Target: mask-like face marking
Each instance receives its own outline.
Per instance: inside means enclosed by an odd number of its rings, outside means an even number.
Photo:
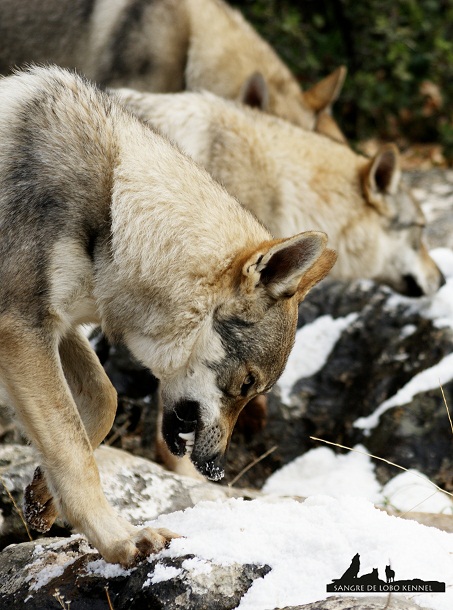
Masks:
[[[253,396],[270,390],[282,373],[294,340],[297,318],[297,300],[291,299],[278,302],[269,308],[259,321],[249,321],[245,315],[215,313],[210,334],[216,357],[192,365],[188,375],[175,378],[162,386],[162,396],[164,403],[163,434],[169,449],[176,455],[181,456],[188,451],[196,468],[207,477],[216,480],[222,477],[224,460],[234,426],[240,411]]]

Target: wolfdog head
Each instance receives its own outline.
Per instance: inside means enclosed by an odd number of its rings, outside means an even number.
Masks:
[[[343,143],[347,141],[331,113],[332,106],[339,96],[346,76],[346,69],[343,65],[307,90],[302,91],[296,81],[291,77],[275,74],[267,80],[260,72],[255,72],[244,82],[238,99],[243,103],[277,116],[303,128],[315,131],[332,139]]]
[[[235,422],[241,410],[252,397],[270,390],[282,372],[293,344],[297,323],[298,305],[310,288],[325,276],[334,264],[336,257],[334,251],[325,248],[326,235],[319,232],[307,232],[288,239],[268,241],[252,251],[241,251],[222,278],[222,288],[215,287],[221,294],[210,316],[204,321],[187,363],[169,376],[161,378],[163,407],[163,436],[171,452],[179,456],[190,453],[192,462],[201,473],[215,481],[223,476],[223,463]]]
[[[423,240],[423,229],[425,225],[425,217],[419,205],[413,198],[409,190],[401,181],[401,172],[399,168],[399,153],[394,145],[390,144],[383,147],[365,168],[362,178],[364,196],[367,204],[376,210],[380,224],[380,230],[374,234],[380,261],[375,261],[375,272],[373,279],[388,284],[397,291],[407,296],[415,297],[434,294],[445,282],[443,275],[429,254]]]

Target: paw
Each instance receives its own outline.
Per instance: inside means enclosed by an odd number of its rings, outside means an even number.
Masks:
[[[135,527],[132,535],[126,540],[119,541],[107,549],[101,550],[101,554],[107,562],[118,563],[127,568],[132,567],[136,565],[151,554],[158,553],[169,545],[172,539],[181,537],[165,528],[154,529],[150,528],[139,529]]]
[[[44,533],[50,529],[58,515],[58,513],[52,496],[49,491],[41,468],[38,466],[35,471],[32,482],[25,488],[23,510],[24,516],[28,524],[35,530],[39,532]]]

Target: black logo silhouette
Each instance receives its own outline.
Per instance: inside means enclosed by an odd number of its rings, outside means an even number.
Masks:
[[[338,579],[333,579],[331,584],[326,585],[326,592],[353,592],[357,593],[384,592],[399,592],[404,593],[413,592],[445,592],[445,583],[437,581],[425,581],[421,579],[403,580],[395,581],[395,573],[390,564],[385,566],[386,582],[379,578],[378,568],[373,568],[371,572],[359,576],[360,566],[360,555],[357,553],[352,559],[349,566],[342,576]]]
[[[387,583],[394,582],[395,573],[393,569],[392,570],[390,565],[386,565],[385,571]]]
[[[358,553],[353,557],[353,558],[349,567],[342,576],[340,580],[342,581],[346,581],[348,580],[357,578],[360,568],[360,557]]]

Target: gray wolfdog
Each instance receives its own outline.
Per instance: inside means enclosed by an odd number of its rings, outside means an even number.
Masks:
[[[332,268],[336,253],[326,248],[326,234],[311,231],[285,239],[273,239],[267,230],[203,170],[164,139],[86,81],[60,68],[35,68],[0,80],[0,377],[3,402],[13,405],[24,430],[38,451],[42,466],[27,489],[25,507],[28,520],[37,529],[47,530],[58,512],[71,524],[86,535],[107,561],[130,565],[148,553],[162,548],[173,536],[172,532],[136,528],[116,514],[103,494],[93,453],[110,428],[116,411],[116,395],[92,349],[78,327],[81,322],[99,322],[110,340],[124,342],[136,358],[152,369],[161,382],[164,438],[173,454],[182,455],[188,450],[198,471],[215,480],[223,475],[222,463],[237,416],[249,398],[270,389],[283,370],[295,336],[299,300]]]
[[[221,0],[26,0],[0,0],[0,72],[4,74],[25,63],[54,63],[64,67],[75,68],[96,82],[106,86],[128,86],[142,91],[165,92],[205,89],[227,98],[238,99],[310,130],[314,129],[343,142],[345,138],[329,112],[340,92],[346,73],[344,66],[339,68],[304,93],[293,75],[273,50],[238,12]]]
[[[127,107],[171,138],[256,215],[275,236],[284,237],[308,229],[319,229],[329,234],[329,243],[338,253],[338,261],[332,271],[332,277],[345,280],[368,278],[388,284],[396,290],[409,296],[432,295],[445,281],[423,243],[424,215],[401,180],[398,150],[392,145],[386,145],[371,160],[318,134],[308,132],[286,122],[208,93],[146,94],[124,89],[114,92]]]

